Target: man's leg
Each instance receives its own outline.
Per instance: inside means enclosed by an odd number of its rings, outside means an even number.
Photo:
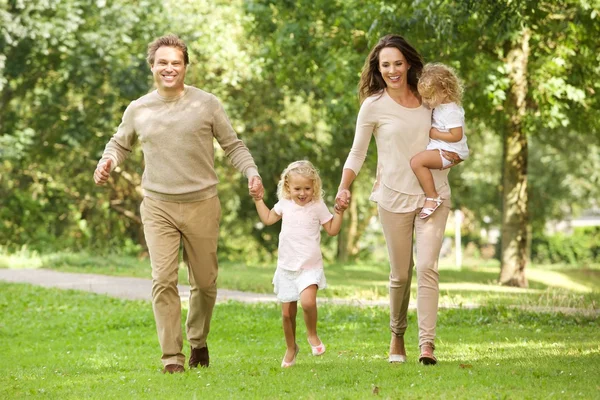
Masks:
[[[186,324],[187,336],[192,349],[192,354],[190,358],[190,367],[195,367],[199,362],[201,366],[208,366],[208,353],[206,341],[210,328],[211,317],[216,300],[217,292],[216,282],[218,274],[217,249],[221,209],[219,200],[216,196],[207,200],[185,204],[185,227],[182,231],[184,246],[184,260],[188,267],[188,275],[191,287],[189,302],[189,309]],[[202,348],[201,352],[193,350]]]
[[[146,197],[142,202],[141,210],[144,232],[150,255],[152,269],[153,285],[152,289],[153,307],[159,341],[162,352],[162,361],[164,366],[175,364],[183,366],[186,358],[182,352],[181,311],[180,299],[177,287],[178,275],[178,259],[181,237],[175,218],[177,203],[166,202]]]

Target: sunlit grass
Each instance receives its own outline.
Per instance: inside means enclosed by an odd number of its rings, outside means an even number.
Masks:
[[[172,376],[161,375],[160,355],[150,302],[127,301],[81,292],[0,283],[0,339],[7,344],[0,353],[0,398],[34,397],[64,399],[246,398],[250,399],[389,398],[597,398],[600,394],[597,381],[600,371],[600,345],[597,339],[600,320],[580,315],[540,314],[503,307],[441,310],[438,322],[437,354],[440,362],[436,367],[424,367],[418,363],[416,313],[409,310],[409,326],[406,334],[408,361],[404,366],[387,364],[389,336],[387,308],[381,307],[355,307],[324,305],[319,307],[319,328],[321,337],[328,346],[327,354],[317,358],[309,355],[300,309],[298,329],[300,352],[296,367],[284,371],[279,366],[284,349],[279,306],[275,304],[244,305],[236,302],[221,303],[216,306],[210,333],[211,367]],[[183,352],[190,354],[186,344]]]
[[[497,285],[500,268],[498,260],[481,260],[468,258],[464,262],[462,268],[457,268],[451,259],[441,259],[440,264],[440,302],[443,306],[458,307],[468,307],[486,305],[512,305],[519,306],[576,308],[586,310],[598,310],[600,302],[600,266],[589,266],[577,269],[570,266],[550,265],[533,265],[527,268],[528,288],[516,288]],[[115,255],[99,256],[81,253],[61,253],[42,255],[24,250],[16,254],[0,253],[0,268],[45,268],[68,272],[89,273],[150,278],[150,264],[149,259]],[[385,263],[358,262],[354,263],[329,263],[325,266],[329,288],[319,293],[320,297],[349,299],[358,303],[367,301],[385,304],[388,298],[388,286],[389,266]],[[219,288],[262,293],[272,294],[272,276],[275,268],[274,264],[249,264],[229,262],[220,262]],[[187,283],[187,269],[180,264],[180,283]],[[416,298],[416,277],[412,278],[413,303]]]

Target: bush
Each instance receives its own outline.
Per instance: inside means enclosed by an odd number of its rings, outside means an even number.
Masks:
[[[600,227],[588,227],[584,228],[576,228],[572,235],[558,234],[550,236],[534,236],[532,243],[532,261],[539,263],[587,264],[600,262]]]

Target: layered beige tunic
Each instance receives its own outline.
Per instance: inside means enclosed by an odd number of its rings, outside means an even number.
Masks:
[[[366,99],[361,106],[357,120],[354,143],[344,166],[358,175],[365,160],[371,137],[375,136],[378,155],[377,175],[370,198],[387,211],[398,213],[411,212],[423,206],[425,199],[424,193],[410,166],[410,161],[413,156],[426,149],[429,139],[429,133],[431,126],[431,111],[423,106],[416,108],[406,108],[394,101],[385,90],[381,93],[374,95]],[[440,196],[447,200],[450,196],[450,188],[447,177],[449,170],[432,170],[436,188]]]

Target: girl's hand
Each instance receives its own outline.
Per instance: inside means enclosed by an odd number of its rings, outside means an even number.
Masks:
[[[248,184],[249,192],[250,195],[253,199],[258,200],[262,199],[264,195],[264,187],[263,187],[261,178],[258,176],[252,176],[249,180]]]
[[[351,192],[347,189],[342,189],[340,190],[339,190],[336,196],[336,207],[340,210],[342,211],[348,209],[351,198]]]
[[[442,168],[442,170],[445,169],[450,168],[458,164],[463,161],[458,155],[457,153],[444,150],[442,150],[442,156],[451,162],[451,164],[446,167]]]

